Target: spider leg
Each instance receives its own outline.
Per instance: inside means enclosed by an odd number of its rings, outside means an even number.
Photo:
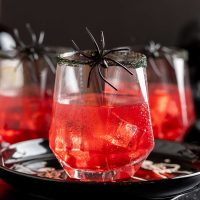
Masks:
[[[72,42],[75,48],[80,54],[89,59],[93,59],[91,57],[87,55],[82,51],[80,49],[76,43],[75,43],[73,39]]]
[[[25,57],[26,56],[22,56],[20,60],[16,66],[15,67],[15,71],[17,71],[17,70],[21,64],[22,64]]]
[[[28,58],[31,62],[32,63],[36,62],[35,61],[34,56],[35,55],[31,54],[27,56]]]
[[[130,51],[130,48],[126,47],[122,48],[121,47],[119,48],[114,48],[106,52],[103,56],[105,56],[109,54],[115,52],[117,52],[120,51],[118,52],[123,51]]]
[[[104,58],[103,63],[104,64],[106,68],[108,68],[108,64],[106,60]]]
[[[93,65],[89,72],[87,84],[87,88],[91,87],[90,86],[90,82],[91,74],[94,68],[95,68],[95,64],[94,67]]]
[[[39,56],[37,52],[35,51],[32,53],[34,60],[38,60],[39,58]]]
[[[112,84],[108,82],[102,74],[100,69],[100,65],[98,65],[98,71],[101,78],[109,85],[114,89],[117,91],[117,88],[112,85]]]
[[[95,45],[96,49],[99,54],[101,53],[99,46],[93,35],[87,27],[86,26],[86,30],[88,34],[92,40]]]
[[[24,48],[22,47],[25,47],[25,45],[22,41],[19,35],[19,33],[18,29],[14,29],[14,31],[13,31],[16,38],[17,42],[20,46],[20,47]]]
[[[26,27],[29,32],[32,39],[32,41],[33,45],[37,43],[37,37],[30,24],[28,23],[27,22]]]
[[[40,46],[42,44],[44,40],[45,32],[43,31],[41,31],[39,36],[38,43]]]
[[[105,48],[105,40],[103,31],[101,31],[101,40],[102,46],[101,55],[103,55],[103,52]]]
[[[55,74],[56,71],[54,65],[51,60],[47,55],[43,55],[43,57],[46,62],[49,66],[52,72]]]
[[[152,68],[157,76],[160,77],[162,76],[162,74],[157,65],[155,61],[153,60],[155,59],[149,58],[149,62]]]
[[[33,56],[31,55],[28,56],[29,62],[30,60],[28,67],[29,65],[30,72],[32,76],[33,80],[35,83],[39,82],[39,78],[38,69],[37,71],[36,66],[34,66],[33,62],[34,64],[34,60],[35,61]]]
[[[113,62],[119,66],[120,66],[124,69],[129,73],[132,75],[134,74],[125,66],[119,62],[114,60],[110,58],[106,58],[104,59],[109,60]]]

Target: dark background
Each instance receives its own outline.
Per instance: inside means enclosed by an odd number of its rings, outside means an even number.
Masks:
[[[96,37],[100,30],[104,30],[107,44],[107,47],[125,45],[131,45],[135,43],[143,43],[151,39],[155,40],[165,45],[176,45],[180,31],[183,26],[192,20],[200,17],[200,0],[115,0],[58,0],[54,1],[48,0],[36,0],[32,1],[28,0],[2,0],[1,16],[1,20],[3,23],[12,27],[17,27],[25,40],[27,40],[28,34],[27,34],[24,26],[26,22],[30,22],[36,31],[45,30],[46,34],[45,43],[51,45],[71,46],[70,40],[73,39],[83,47],[89,47],[89,43],[90,41],[84,30],[85,26],[89,27]]]
[[[143,43],[149,40],[154,40],[165,45],[175,45],[179,43],[180,35],[182,28],[192,21],[200,20],[200,0],[69,0],[14,0],[0,0],[0,18],[1,22],[13,28],[15,27],[19,29],[23,39],[27,40],[30,39],[25,27],[25,23],[29,22],[38,33],[42,30],[46,31],[45,43],[49,45],[71,46],[70,40],[73,39],[83,48],[88,48],[91,44],[90,40],[86,34],[84,29],[87,25],[97,37],[100,30],[104,31],[108,48],[113,46],[130,45],[137,43]],[[193,127],[186,141],[194,142],[200,144],[200,122],[199,128]],[[9,195],[8,198],[11,199],[15,198],[19,199],[23,198],[14,193],[5,184],[3,189],[2,182],[0,187],[4,193],[0,192],[6,199],[6,191]],[[200,53],[200,33],[198,37],[199,45],[191,47],[193,53],[197,58]],[[200,59],[192,58],[196,70],[200,65]],[[194,72],[198,77],[191,76],[191,80],[195,80],[195,83],[200,82],[199,73]],[[182,199],[198,199],[199,190],[194,194],[194,198],[190,196]],[[197,98],[196,104],[200,105],[200,95]],[[200,114],[200,106],[199,107],[199,116]],[[200,28],[196,30],[200,32]]]

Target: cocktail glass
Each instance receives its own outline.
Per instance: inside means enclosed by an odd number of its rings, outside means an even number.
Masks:
[[[146,70],[144,67],[146,63],[146,57],[142,54],[131,52],[114,52],[109,54],[108,57],[121,63],[129,69],[132,74],[129,73],[120,66],[116,66],[116,63],[109,62],[107,69],[97,65],[90,66],[85,58],[77,52],[71,52],[62,55],[58,63],[55,82],[53,114],[50,132],[50,147],[65,170],[70,178],[78,179],[84,181],[110,181],[127,178],[133,176],[140,166],[142,162],[149,154],[153,147],[154,143],[148,102],[146,82]],[[103,80],[100,74],[105,78]],[[86,50],[85,54],[89,53]]]
[[[187,132],[195,120],[194,108],[189,80],[189,76],[187,63],[187,52],[183,50],[170,48],[161,48],[158,52],[158,56],[148,56],[148,69],[147,69],[149,88],[149,102],[151,111],[153,130],[155,138],[176,141],[182,141],[184,138]]]
[[[7,52],[1,52],[0,59],[0,130],[0,147],[7,143],[14,143],[30,139],[39,138],[48,138],[48,135],[51,117],[53,97],[53,91],[55,75],[52,71],[49,66],[55,64],[55,59],[59,52],[62,52],[61,48],[51,48],[48,54],[44,54],[45,58],[40,56],[36,59],[31,59],[24,53],[15,50]]]

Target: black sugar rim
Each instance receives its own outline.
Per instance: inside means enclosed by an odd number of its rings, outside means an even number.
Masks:
[[[125,60],[120,59],[120,56],[119,59],[117,61],[129,68],[134,68],[147,67],[147,59],[145,55],[134,51],[129,51],[131,52],[114,52],[107,55],[107,57],[111,57],[112,59],[112,55],[118,56],[116,55],[123,56],[123,55],[125,56]],[[57,63],[60,65],[64,65],[76,67],[80,67],[80,65],[90,65],[90,60],[84,58],[78,51],[73,51],[75,52],[66,52],[71,54],[70,55],[70,56],[63,56],[65,53],[57,57]],[[70,59],[71,56],[74,56],[74,55],[80,56],[84,59],[76,60],[78,59]],[[85,50],[84,53],[88,53],[91,55],[96,52],[89,50]],[[108,66],[114,66],[117,64],[113,62],[111,62],[113,61],[108,61]],[[106,53],[106,50],[105,51]]]

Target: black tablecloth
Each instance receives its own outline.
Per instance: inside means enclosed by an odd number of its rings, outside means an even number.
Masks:
[[[22,191],[18,191],[1,180],[0,181],[0,200],[49,200],[43,197],[39,197],[33,196]],[[164,199],[167,200],[199,200],[200,198],[200,185],[196,187],[191,191],[186,194],[180,195],[176,197]],[[146,199],[142,199],[138,197],[134,197],[126,196],[128,197],[123,197],[123,199],[132,200],[148,200]],[[93,198],[90,194],[90,199],[98,199],[97,197],[93,196]],[[76,193],[74,197],[73,199],[78,199],[78,197]],[[69,199],[73,197],[71,197],[66,197],[66,199]],[[64,196],[63,199],[65,199]],[[77,198],[75,198],[76,196]],[[53,199],[49,199],[51,200]]]

